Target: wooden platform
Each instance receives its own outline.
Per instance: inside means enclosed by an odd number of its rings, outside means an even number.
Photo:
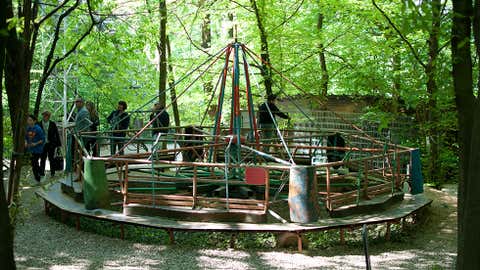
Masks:
[[[229,232],[291,232],[299,234],[304,232],[313,231],[318,231],[342,228],[349,228],[369,224],[396,222],[431,204],[432,200],[426,198],[423,194],[413,195],[405,195],[405,199],[396,207],[380,212],[363,215],[357,215],[338,218],[327,218],[315,223],[307,224],[284,223],[266,224],[240,223],[224,222],[195,222],[174,220],[160,217],[138,216],[127,216],[122,213],[103,209],[91,210],[86,210],[83,204],[76,201],[61,191],[60,183],[57,183],[45,190],[41,189],[36,191],[36,194],[44,199],[47,212],[50,206],[58,207],[62,212],[66,212],[77,217],[87,217],[122,224],[126,224],[142,226],[161,229],[164,229],[170,232],[174,230],[183,231],[206,231]]]

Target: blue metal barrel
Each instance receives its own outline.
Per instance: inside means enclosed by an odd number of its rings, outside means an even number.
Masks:
[[[293,166],[290,168],[289,189],[289,194],[288,199],[290,211],[290,221],[298,223],[306,223],[317,222],[319,217],[319,206],[317,196],[317,181],[315,175],[315,167],[311,166]]]

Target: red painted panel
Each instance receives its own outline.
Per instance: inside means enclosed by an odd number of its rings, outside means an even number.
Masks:
[[[266,182],[268,178],[268,172],[266,169],[257,167],[247,167],[245,171],[245,180],[247,184],[256,185],[265,185]]]

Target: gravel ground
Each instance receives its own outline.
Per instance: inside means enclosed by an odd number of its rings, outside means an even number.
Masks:
[[[336,245],[330,248],[310,250],[299,253],[291,249],[269,249],[245,250],[184,247],[180,241],[175,245],[149,244],[107,237],[77,230],[43,214],[43,202],[34,196],[33,192],[37,187],[23,187],[24,210],[16,229],[15,248],[16,260],[18,269],[180,269],[184,270],[207,269],[363,269],[365,265],[362,249],[357,245]],[[370,249],[372,269],[453,269],[456,256],[456,198],[449,193],[427,188],[426,195],[434,200],[422,223],[414,227],[415,232],[409,234],[401,241],[371,241]]]

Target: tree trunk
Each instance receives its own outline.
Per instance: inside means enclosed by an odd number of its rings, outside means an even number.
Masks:
[[[201,44],[202,48],[206,49],[210,48],[211,44],[211,24],[210,15],[211,14],[207,13],[204,18],[201,26],[202,32],[202,42]]]
[[[480,55],[480,2],[479,0],[475,0],[474,2],[474,6],[473,27],[473,31],[476,54],[477,59],[479,59]],[[480,69],[478,69],[477,80],[476,85],[477,83],[477,91],[480,91]]]
[[[177,127],[181,126],[180,121],[178,106],[176,95],[175,82],[171,57],[171,52],[169,36],[167,34],[166,38],[168,66],[169,81],[169,85],[171,101],[174,119],[175,125]],[[179,132],[179,130],[176,131]]]
[[[480,120],[474,116],[480,114],[480,108],[478,100],[473,91],[472,63],[470,47],[471,25],[471,19],[473,15],[472,0],[452,1],[453,7],[452,37],[451,41],[452,49],[452,70],[458,116],[460,155],[460,178],[458,190],[458,226],[457,269],[480,269],[480,258],[478,254],[478,244],[480,240],[480,199],[478,195],[480,191],[480,135]]]
[[[325,57],[323,39],[321,37],[321,40],[319,46],[319,58],[321,71],[322,73],[320,87],[320,92],[323,98],[326,98],[328,93],[329,74],[328,73]],[[318,15],[317,29],[320,33],[321,36],[322,34],[323,22],[324,16],[321,12]]]
[[[0,262],[2,262],[2,268],[7,269],[15,269],[15,265],[13,249],[13,231],[10,220],[6,195],[4,187],[3,158],[3,151],[0,151],[0,160],[2,160],[2,167],[0,170],[0,244]],[[0,119],[3,119],[3,79],[4,69],[7,38],[0,35]],[[0,1],[0,29],[6,29],[7,25],[7,1]],[[4,131],[3,128],[3,121],[0,121],[0,149],[4,149],[3,138]]]
[[[51,73],[54,67],[56,66],[57,62],[54,60],[56,48],[60,37],[60,32],[64,30],[62,30],[62,24],[65,18],[70,14],[80,5],[80,1],[78,0],[64,12],[58,17],[55,27],[54,37],[50,45],[50,48],[44,64],[42,74],[39,80],[39,85],[37,89],[33,113],[36,116],[38,116],[40,109],[42,98],[44,88]],[[35,31],[39,31],[38,30],[39,25],[36,25],[36,27]],[[33,53],[34,47],[31,47],[33,57]]]
[[[202,32],[202,41],[201,45],[203,49],[209,49],[211,46],[211,24],[210,15],[211,14],[207,13],[204,18],[201,26]],[[208,74],[204,74],[207,79],[203,84],[203,88],[204,92],[207,96],[212,93],[213,89],[213,85],[210,77]],[[231,20],[233,20],[233,16],[232,14]],[[232,34],[233,36],[233,31]]]
[[[438,113],[436,99],[438,89],[435,78],[436,74],[436,62],[438,54],[439,44],[439,34],[441,18],[440,16],[441,2],[440,0],[431,0],[432,24],[428,42],[429,47],[428,52],[429,59],[425,67],[425,71],[427,78],[427,91],[428,95],[427,112],[427,122],[430,123],[427,129],[427,133],[429,144],[428,174],[430,182],[438,182],[442,176],[440,175],[439,156],[439,152],[440,138],[437,126],[438,120]]]
[[[268,46],[267,34],[265,30],[260,12],[258,8],[256,0],[250,0],[253,9],[255,14],[260,35],[261,47],[261,51],[262,65],[261,74],[264,80],[265,89],[267,96],[271,95],[273,94],[272,87],[272,76],[271,78],[272,72],[270,66],[270,60]]]
[[[401,76],[397,74],[399,74],[401,67],[401,60],[399,55],[395,51],[392,57],[392,63],[393,79],[393,83],[392,87],[393,91],[392,96],[393,94],[393,104],[392,112],[396,114],[399,112],[399,109],[401,105]]]
[[[24,39],[18,36],[14,27],[9,32],[6,49],[5,76],[5,84],[10,112],[13,140],[13,148],[10,166],[8,202],[17,201],[18,189],[21,171],[23,165],[24,141],[26,121],[28,113],[29,90],[30,84],[30,72],[26,69],[31,65],[26,62],[26,50],[28,50],[28,44],[25,44]],[[7,9],[7,18],[13,18],[13,10],[11,4]]]
[[[157,44],[157,48],[159,55],[159,101],[162,106],[166,106],[166,93],[167,71],[166,48],[166,33],[167,13],[166,0],[159,0],[159,12],[160,16],[159,33],[159,43]]]

